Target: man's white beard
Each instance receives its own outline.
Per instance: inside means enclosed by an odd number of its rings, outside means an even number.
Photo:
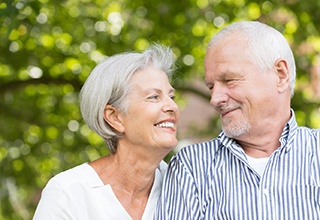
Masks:
[[[235,122],[231,122],[233,121],[229,118],[224,118],[226,119],[222,119],[222,128],[227,137],[233,138],[238,137],[248,132],[250,132],[249,131],[251,127],[248,121],[247,120],[243,120]]]

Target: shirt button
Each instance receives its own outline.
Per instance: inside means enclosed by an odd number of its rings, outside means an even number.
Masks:
[[[266,196],[268,196],[268,189],[264,188],[266,189],[263,189],[263,194]]]

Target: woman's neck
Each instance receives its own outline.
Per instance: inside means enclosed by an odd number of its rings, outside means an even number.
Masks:
[[[110,185],[114,193],[122,205],[133,219],[141,219],[143,213],[149,197],[153,184],[155,176],[155,171],[161,160],[150,160],[150,158],[136,158],[133,153],[122,154],[118,153],[104,156],[88,164],[90,164],[98,174],[100,178],[105,185]]]

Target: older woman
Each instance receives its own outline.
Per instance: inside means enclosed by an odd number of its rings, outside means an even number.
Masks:
[[[167,165],[162,161],[164,157],[173,147],[177,145],[176,130],[179,114],[178,107],[174,101],[174,90],[168,81],[168,76],[172,71],[173,64],[172,53],[169,48],[155,45],[141,53],[125,53],[112,56],[97,66],[92,72],[86,81],[80,93],[80,104],[83,117],[89,127],[104,139],[111,153],[92,162],[83,164],[61,173],[52,178],[44,189],[33,219],[88,219],[92,220],[105,219],[152,219],[161,188],[163,176]]]

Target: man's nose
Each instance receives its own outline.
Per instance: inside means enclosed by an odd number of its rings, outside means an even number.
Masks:
[[[214,107],[218,107],[226,103],[227,102],[229,97],[227,93],[227,89],[223,86],[219,85],[216,84],[214,88],[212,88],[211,93],[211,95],[210,104],[214,106]]]

